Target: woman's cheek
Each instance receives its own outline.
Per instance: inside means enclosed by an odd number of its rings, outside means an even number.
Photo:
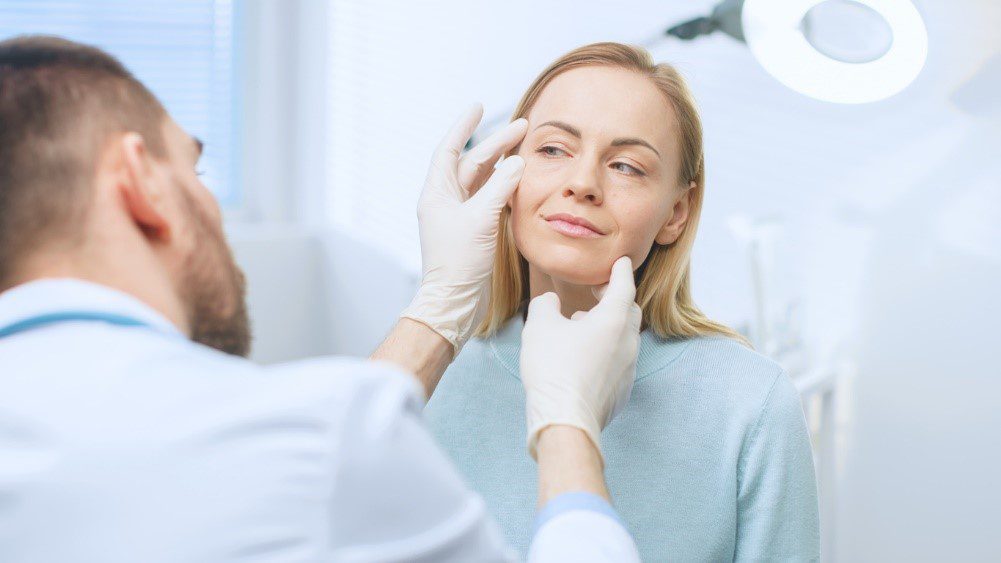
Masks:
[[[534,204],[533,184],[529,178],[523,178],[511,199],[511,221],[516,240],[523,238],[523,230],[527,225],[531,217]]]
[[[617,214],[616,220],[619,234],[618,252],[624,255],[629,255],[635,264],[645,259],[653,244],[657,233],[663,221],[656,212],[651,212],[653,202],[636,202],[635,205],[622,206]]]
[[[538,208],[545,199],[545,191],[544,184],[539,181],[539,177],[526,167],[526,169],[512,200],[512,210],[517,213],[526,211],[530,212]]]

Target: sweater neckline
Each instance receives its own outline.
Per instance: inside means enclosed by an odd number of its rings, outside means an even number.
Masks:
[[[692,338],[674,338],[664,339],[648,329],[642,332],[637,359],[636,381],[659,371],[677,359],[691,343]],[[485,340],[491,352],[507,371],[520,381],[520,358],[521,336],[524,325],[524,320],[521,314],[516,314],[494,335]]]

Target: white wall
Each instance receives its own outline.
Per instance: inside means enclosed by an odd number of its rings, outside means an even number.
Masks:
[[[330,296],[324,242],[321,238],[304,229],[278,226],[262,227],[230,226],[227,233],[237,261],[246,274],[248,282],[247,300],[253,333],[252,358],[260,363],[272,363],[300,358],[333,353],[333,321],[327,314]]]
[[[402,268],[399,263],[365,241],[337,231],[283,226],[258,227],[250,226],[230,226],[227,234],[237,260],[248,279],[248,304],[254,336],[252,359],[267,364],[323,355],[367,356],[376,348],[411,299],[419,279]]]
[[[997,478],[1001,452],[1001,371],[997,358],[1001,334],[1001,164],[1001,120],[996,116],[955,114],[922,139],[899,150],[897,162],[920,170],[895,199],[869,215],[866,224],[869,233],[859,282],[854,344],[859,368],[848,407],[838,546],[841,560],[978,561],[997,560],[996,530],[1001,529],[1001,486]],[[1001,74],[993,75],[991,88],[995,103],[1001,96]]]

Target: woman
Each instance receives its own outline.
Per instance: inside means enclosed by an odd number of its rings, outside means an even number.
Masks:
[[[468,344],[444,376],[425,411],[432,429],[505,529],[511,543],[525,550],[534,513],[535,466],[525,452],[524,396],[518,377],[520,339],[526,301],[546,291],[557,292],[565,316],[590,309],[596,302],[592,287],[607,282],[613,261],[628,254],[636,268],[637,300],[643,311],[644,326],[631,400],[601,435],[608,486],[615,503],[646,560],[819,559],[819,531],[816,487],[808,434],[798,394],[778,365],[750,350],[736,332],[703,316],[691,300],[689,261],[705,188],[700,120],[687,86],[672,66],[654,65],[645,50],[604,42],[571,51],[542,72],[521,100],[513,118],[528,118],[528,134],[516,151],[526,162],[523,178],[501,220],[490,310],[477,338]]]

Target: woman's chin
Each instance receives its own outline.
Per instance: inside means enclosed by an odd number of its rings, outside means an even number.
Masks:
[[[538,260],[533,260],[526,256],[530,263],[542,273],[553,278],[569,284],[594,286],[607,283],[609,279],[611,264],[609,260],[592,256],[575,256],[555,255],[551,254]]]

